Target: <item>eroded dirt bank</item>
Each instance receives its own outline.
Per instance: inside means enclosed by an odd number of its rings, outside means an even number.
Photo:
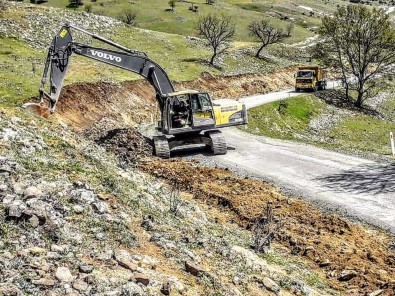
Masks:
[[[390,237],[377,230],[370,230],[345,220],[336,215],[330,215],[303,201],[295,199],[290,199],[283,195],[275,188],[261,181],[247,178],[241,178],[226,170],[219,168],[202,167],[198,164],[177,159],[168,161],[155,160],[146,164],[141,168],[147,172],[172,184],[176,184],[181,189],[192,193],[194,197],[221,209],[234,213],[239,224],[250,228],[262,212],[268,201],[274,205],[274,213],[281,222],[280,230],[276,235],[276,240],[285,254],[301,257],[307,261],[310,266],[325,277],[332,288],[345,292],[349,295],[366,295],[373,291],[383,289],[383,295],[395,295],[395,246]]]
[[[152,112],[157,112],[154,89],[147,81],[132,81],[117,84],[113,84],[105,82],[91,83],[82,83],[72,84],[64,87],[62,91],[57,111],[54,117],[58,120],[80,131],[88,129],[96,122],[104,118],[108,117],[113,119],[120,124],[127,126],[131,126],[148,118]],[[248,74],[225,77],[215,77],[207,73],[203,73],[199,78],[193,81],[181,82],[175,82],[175,88],[179,90],[186,89],[191,89],[203,91],[208,91],[213,98],[237,98],[245,96],[269,92],[290,87],[293,82],[294,68],[287,68],[274,73],[262,75],[258,74]]]

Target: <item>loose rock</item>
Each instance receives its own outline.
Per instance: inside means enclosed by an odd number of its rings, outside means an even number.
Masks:
[[[369,296],[379,296],[380,295],[385,291],[380,289],[378,290],[377,290],[369,294]]]
[[[140,273],[136,273],[133,275],[133,279],[138,283],[140,283],[146,286],[149,284],[150,280],[148,276],[144,274]]]
[[[94,269],[92,265],[80,265],[79,267],[79,271],[83,273],[91,273],[93,270]]]
[[[347,281],[357,276],[357,272],[354,270],[343,270],[340,275],[338,279],[340,281]]]
[[[20,200],[14,200],[10,206],[9,204],[8,211],[8,216],[14,218],[20,218],[27,207],[25,203],[24,203]]]
[[[171,286],[169,281],[166,281],[162,283],[161,292],[164,295],[170,295],[171,290]]]
[[[80,292],[84,292],[85,291],[89,288],[88,284],[84,281],[80,279],[77,279],[77,280],[73,282],[73,288]]]
[[[185,270],[195,276],[200,276],[204,274],[205,272],[205,270],[201,267],[193,262],[187,261],[185,263]]]
[[[330,265],[332,263],[327,259],[319,263],[319,266],[322,267],[326,267]]]
[[[262,283],[265,287],[268,290],[275,293],[279,293],[280,289],[280,288],[273,280],[268,277],[264,277],[262,281]]]
[[[51,278],[45,277],[47,278],[42,278],[38,280],[33,280],[32,283],[36,285],[45,286],[50,287],[55,285],[55,281]]]
[[[108,212],[108,207],[106,203],[104,202],[95,202],[97,203],[93,203],[92,206],[93,209],[96,213],[103,214]]]
[[[43,195],[42,191],[38,188],[34,186],[29,186],[31,187],[26,188],[23,194],[24,196],[24,198],[39,198]]]
[[[56,277],[59,281],[69,283],[73,281],[74,279],[74,278],[70,271],[67,267],[58,267],[55,274]]]

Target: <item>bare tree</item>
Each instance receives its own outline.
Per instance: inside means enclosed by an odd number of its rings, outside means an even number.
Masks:
[[[323,41],[315,46],[314,54],[323,64],[338,70],[342,77],[342,80],[346,90],[346,98],[348,99],[349,90],[356,90],[358,94],[355,102],[355,106],[362,107],[364,101],[373,95],[379,82],[376,78],[386,74],[390,74],[395,63],[395,31],[391,24],[388,16],[384,11],[376,9],[372,9],[362,6],[348,5],[350,6],[338,8],[333,17],[324,17],[319,32]]]
[[[250,34],[260,41],[261,44],[255,56],[259,58],[261,52],[266,46],[280,42],[287,37],[283,30],[279,28],[273,26],[266,20],[262,20],[260,21],[255,21],[251,23],[248,27]]]
[[[235,25],[229,16],[204,15],[199,19],[197,28],[199,36],[203,37],[213,49],[213,54],[210,60],[210,65],[214,65],[214,60],[217,55],[226,49],[226,44],[234,37],[235,33]]]
[[[119,17],[121,21],[128,25],[134,26],[136,23],[136,16],[137,16],[136,12],[135,12],[131,10],[128,10],[119,16],[121,17]]]

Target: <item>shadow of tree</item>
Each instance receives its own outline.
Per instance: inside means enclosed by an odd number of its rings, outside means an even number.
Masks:
[[[366,105],[359,108],[354,105],[354,101],[351,97],[346,98],[344,92],[339,90],[328,90],[324,91],[315,92],[315,96],[326,102],[327,104],[332,105],[338,108],[346,109],[362,113],[368,115],[378,117],[383,117],[381,113]]]
[[[350,170],[343,171],[342,173],[316,178],[316,180],[322,182],[325,186],[338,192],[359,193],[367,193],[375,195],[377,194],[394,192],[395,196],[395,163],[389,163],[385,164],[377,164],[360,166]]]

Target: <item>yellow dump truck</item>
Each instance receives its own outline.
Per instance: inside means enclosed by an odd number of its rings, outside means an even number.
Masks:
[[[323,90],[327,88],[326,72],[318,67],[313,67],[307,66],[305,67],[299,67],[295,75],[295,91],[298,92],[302,90],[310,90],[312,91]]]

